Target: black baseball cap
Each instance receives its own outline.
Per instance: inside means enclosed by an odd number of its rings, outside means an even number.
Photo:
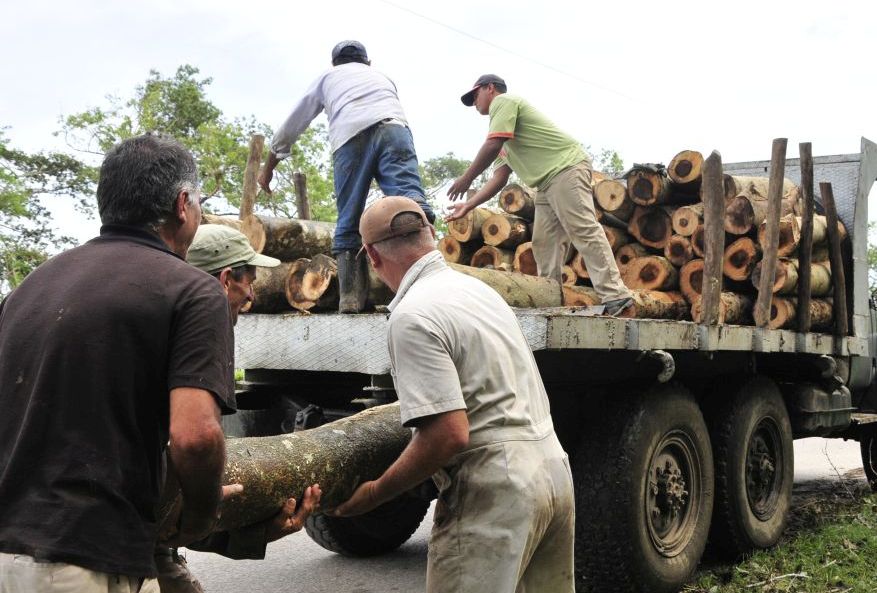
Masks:
[[[465,106],[470,107],[474,104],[474,97],[475,93],[478,88],[492,83],[504,86],[506,85],[505,81],[500,77],[494,74],[484,74],[477,79],[471,90],[470,90],[461,96],[461,101]]]
[[[332,60],[333,62],[340,57],[359,57],[367,60],[368,58],[365,47],[359,42],[354,40],[344,40],[335,45],[332,51]]]

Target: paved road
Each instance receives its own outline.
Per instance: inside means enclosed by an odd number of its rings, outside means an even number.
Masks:
[[[259,561],[234,561],[212,554],[187,552],[190,568],[200,579],[208,593],[378,593],[423,591],[425,584],[425,563],[431,511],[414,536],[395,553],[376,559],[354,559],[341,557],[327,551],[315,544],[302,532],[269,545],[267,559]],[[819,479],[836,479],[840,475],[861,468],[858,443],[812,438],[795,441],[796,470],[795,481],[801,482]]]

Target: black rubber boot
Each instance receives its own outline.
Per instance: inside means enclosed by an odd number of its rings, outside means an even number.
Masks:
[[[366,256],[363,252],[357,258],[357,251],[350,250],[337,253],[337,260],[339,288],[339,313],[358,313],[364,310],[368,294],[368,274]]]

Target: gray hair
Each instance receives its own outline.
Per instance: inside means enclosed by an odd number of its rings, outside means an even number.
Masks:
[[[97,191],[98,208],[102,224],[120,224],[156,228],[165,224],[173,216],[175,199],[181,191],[189,191],[191,201],[199,184],[197,166],[190,152],[172,137],[153,134],[146,134],[121,141],[108,152],[101,167]]]

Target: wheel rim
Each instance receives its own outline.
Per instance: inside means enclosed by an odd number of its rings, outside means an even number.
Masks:
[[[752,513],[760,520],[764,521],[770,519],[777,509],[785,460],[784,460],[779,428],[774,419],[766,417],[760,420],[751,436],[747,447],[745,477],[747,498]]]
[[[645,498],[649,536],[656,550],[665,557],[674,557],[685,549],[693,534],[696,526],[697,509],[700,503],[700,460],[695,445],[688,435],[679,430],[666,434],[654,450],[649,467],[648,494]]]

